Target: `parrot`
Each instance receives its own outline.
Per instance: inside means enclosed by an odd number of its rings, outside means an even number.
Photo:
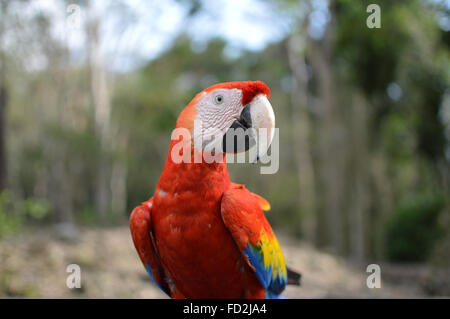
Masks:
[[[257,143],[254,135],[248,134],[241,147],[231,146],[225,140],[230,129],[237,128],[243,131],[264,129],[263,135],[271,142],[274,135],[275,117],[269,100],[270,90],[266,84],[260,81],[241,81],[215,84],[198,93],[181,112],[176,122],[176,129],[189,134],[172,134],[166,161],[152,197],[133,209],[129,219],[132,241],[148,275],[168,297],[178,299],[232,298],[237,299],[279,299],[287,284],[300,285],[301,274],[288,268],[279,243],[264,213],[270,209],[270,204],[266,199],[249,191],[244,185],[231,182],[226,163],[226,154],[246,151]],[[211,150],[204,141],[212,137],[212,131],[219,146]],[[203,151],[221,160],[208,161],[202,155]],[[201,129],[196,128],[196,121],[201,121]],[[183,162],[175,155],[183,156]],[[197,143],[196,138],[203,142]]]

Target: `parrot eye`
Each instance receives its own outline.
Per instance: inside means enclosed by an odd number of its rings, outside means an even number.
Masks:
[[[219,95],[215,96],[215,103],[218,104],[222,104],[224,100],[224,99],[223,95]]]

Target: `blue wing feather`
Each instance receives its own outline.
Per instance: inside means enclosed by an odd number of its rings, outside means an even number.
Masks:
[[[247,257],[251,265],[254,267],[256,276],[266,290],[266,299],[280,298],[278,295],[284,290],[287,283],[287,275],[285,275],[281,272],[274,271],[272,265],[268,266],[268,267],[264,265],[264,256],[261,249],[257,246],[247,244],[246,250],[244,248],[244,253]]]

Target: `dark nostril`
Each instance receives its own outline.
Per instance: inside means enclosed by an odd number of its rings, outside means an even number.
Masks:
[[[250,109],[250,105],[246,105],[241,113],[239,122],[246,128],[250,128],[252,125]]]

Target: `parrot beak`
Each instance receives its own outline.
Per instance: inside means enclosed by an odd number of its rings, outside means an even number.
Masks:
[[[233,122],[231,126],[223,137],[223,151],[235,153],[248,150],[255,145],[257,145],[257,156],[258,158],[264,155],[269,147],[274,135],[275,127],[275,116],[271,105],[267,98],[263,93],[254,98],[251,102],[244,107],[239,117]]]

